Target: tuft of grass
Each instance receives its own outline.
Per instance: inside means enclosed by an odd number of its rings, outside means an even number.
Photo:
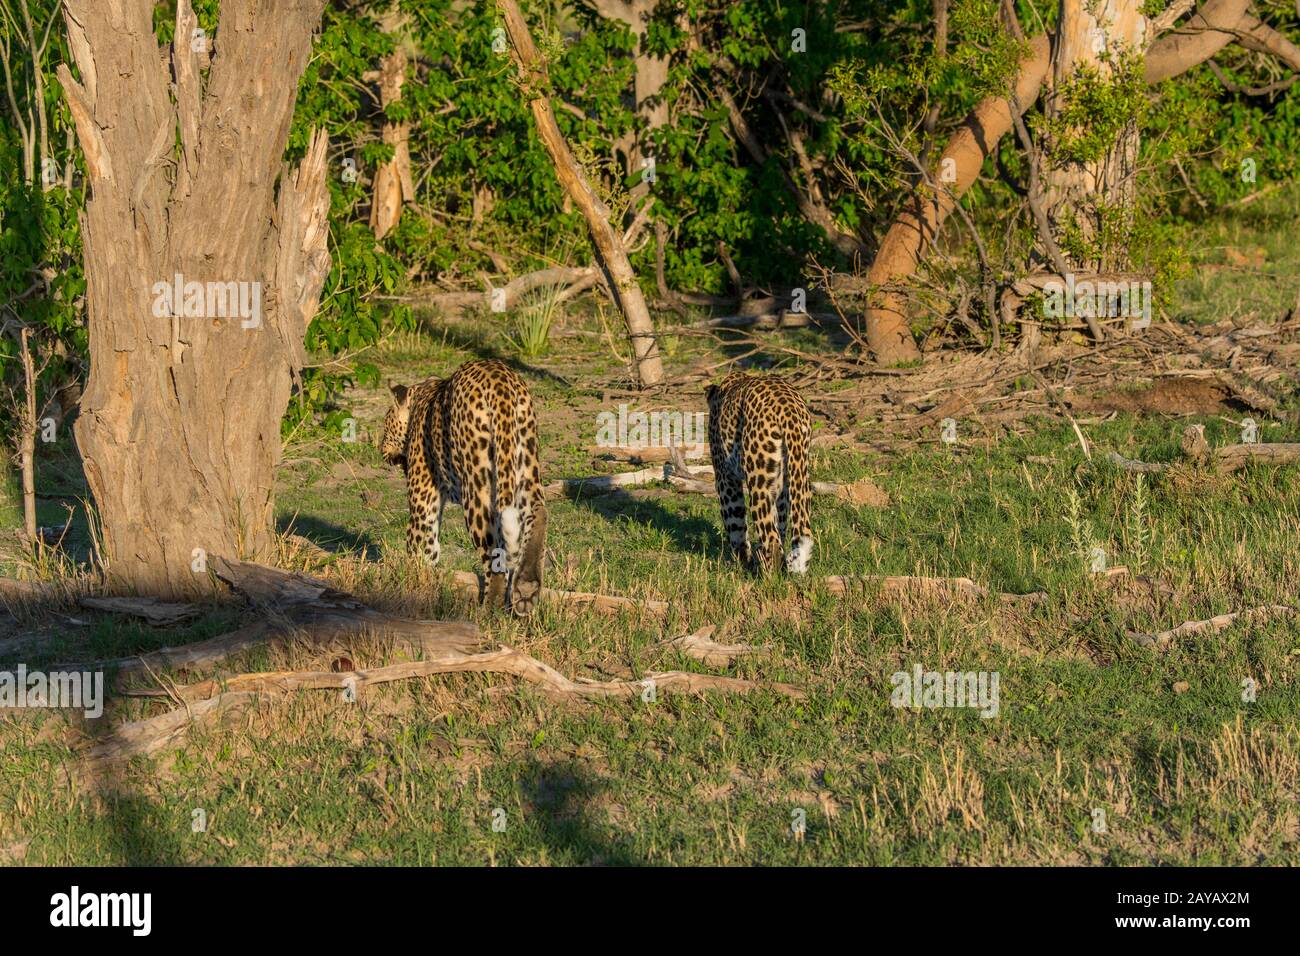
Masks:
[[[557,286],[548,286],[528,300],[520,304],[510,322],[510,329],[503,334],[510,346],[520,357],[532,361],[547,355],[551,349],[551,334],[558,312],[561,288]]]

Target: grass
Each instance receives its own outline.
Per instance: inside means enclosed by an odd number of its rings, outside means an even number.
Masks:
[[[1260,604],[1300,604],[1300,468],[1257,468],[1226,478],[1181,467],[1144,479],[1099,460],[1108,449],[1148,461],[1177,461],[1181,427],[1203,421],[1211,445],[1236,440],[1238,427],[1220,418],[1117,417],[1084,425],[1096,460],[1085,462],[1070,426],[1055,418],[1032,419],[1018,432],[963,425],[961,446],[919,445],[896,455],[816,450],[815,480],[873,479],[892,495],[889,508],[860,508],[822,496],[813,503],[816,549],[808,581],[750,579],[725,555],[716,501],[659,488],[552,503],[549,585],[671,600],[665,624],[547,606],[523,623],[477,610],[402,555],[406,503],[400,476],[384,466],[369,441],[385,409],[383,389],[347,396],[364,434],[356,444],[319,429],[292,436],[277,497],[288,563],[310,568],[369,600],[418,616],[471,616],[495,639],[521,648],[571,675],[607,679],[673,668],[717,671],[662,649],[659,641],[708,624],[765,649],[725,672],[804,687],[803,701],[768,694],[559,704],[508,678],[461,674],[383,685],[350,705],[334,692],[306,692],[261,704],[230,724],[196,730],[177,753],[137,762],[121,780],[71,784],[67,772],[85,728],[66,712],[12,711],[0,715],[0,857],[36,864],[254,863],[567,864],[1282,864],[1300,854],[1300,617],[1280,617],[1181,639],[1163,655],[1143,650],[1125,637]],[[620,370],[593,318],[557,313],[545,365],[517,357],[538,402],[546,478],[589,474],[596,415],[623,400],[600,393]],[[33,616],[0,633],[0,668],[109,657],[203,638],[232,628],[233,612],[215,612],[178,631],[73,610]],[[815,584],[817,576],[846,573],[967,575],[997,591],[1047,593],[1041,605],[833,597]],[[469,358],[516,354],[487,318],[391,341],[379,359],[385,378],[404,381],[447,372]],[[891,707],[891,676],[919,664],[926,671],[997,672],[1000,713]],[[227,664],[227,671],[321,666],[306,647],[254,651]],[[443,568],[477,567],[458,508],[444,522]],[[1093,549],[1142,576],[1111,587],[1089,571]],[[163,703],[119,697],[109,707],[114,721],[161,713]],[[384,660],[381,649],[359,641],[350,653],[358,667]],[[1179,301],[1187,318],[1205,313],[1194,281]],[[681,339],[672,365],[700,355],[698,339]],[[1264,441],[1300,440],[1291,423],[1268,428]],[[40,646],[6,650],[7,642],[35,631]],[[288,533],[308,538],[329,556],[298,547]],[[193,810],[205,810],[207,830],[193,832]],[[798,331],[800,348],[817,347],[816,337]],[[42,523],[63,513],[51,500]]]

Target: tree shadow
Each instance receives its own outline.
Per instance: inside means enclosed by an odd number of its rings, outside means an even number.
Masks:
[[[139,793],[119,792],[109,789],[100,789],[99,796],[106,807],[109,825],[113,831],[118,866],[169,866],[184,865],[185,861],[179,833],[191,833],[189,819],[174,819],[172,811],[156,803]]]
[[[581,494],[565,498],[576,507],[583,508],[612,522],[621,517],[666,533],[680,550],[690,553],[711,553],[721,548],[723,539],[718,525],[694,515],[680,515],[666,508],[655,498],[634,496],[622,488],[599,494]]]
[[[627,838],[614,834],[609,824],[597,818],[593,803],[610,789],[610,782],[573,761],[563,761],[546,764],[532,758],[520,780],[521,795],[527,819],[537,828],[542,839],[551,851],[562,857],[577,856],[589,866],[643,866],[647,862],[634,852]]]
[[[367,561],[378,562],[382,556],[382,550],[379,544],[365,532],[355,532],[322,518],[296,514],[280,516],[276,521],[277,531],[281,534],[295,534],[309,541],[322,550],[334,554],[348,554],[358,556]]]
[[[471,353],[476,359],[499,361],[523,375],[537,379],[544,379],[566,387],[573,387],[573,383],[549,369],[524,362],[516,356],[503,352],[497,344],[492,341],[489,331],[491,323],[480,315],[474,320],[447,320],[431,312],[421,318],[420,327],[427,335],[438,338],[443,342],[460,350]]]

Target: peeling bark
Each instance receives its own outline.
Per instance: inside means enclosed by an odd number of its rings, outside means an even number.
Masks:
[[[378,240],[384,238],[399,222],[404,204],[415,199],[409,144],[410,124],[385,120],[381,134],[382,142],[393,147],[394,157],[379,167],[374,178],[369,226]],[[382,59],[378,72],[366,76],[378,80],[381,108],[386,112],[390,105],[400,101],[406,77],[408,59],[399,34],[404,24],[404,18],[395,6],[379,23],[386,34],[399,35],[396,48]]]
[[[181,597],[210,589],[206,554],[263,555],[272,545],[273,474],[281,453],[279,425],[304,356],[303,339],[330,264],[327,241],[326,137],[318,132],[296,171],[282,162],[297,90],[325,0],[222,0],[211,67],[204,80],[190,0],[177,0],[175,43],[163,50],[154,36],[152,0],[65,0],[65,16],[80,81],[65,64],[58,71],[89,169],[91,192],[83,218],[90,370],[75,433],[102,532],[99,553],[111,589]]]

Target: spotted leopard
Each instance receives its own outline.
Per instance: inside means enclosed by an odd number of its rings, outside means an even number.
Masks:
[[[409,512],[407,551],[434,566],[440,557],[439,533],[443,507],[448,503],[462,503],[468,531],[482,558],[485,602],[498,607],[508,603],[517,614],[531,613],[541,592],[545,538],[546,512],[539,472],[537,426],[531,395],[520,376],[498,361],[469,361],[447,379],[429,379],[412,386],[392,385],[393,404],[385,418],[381,449],[386,462],[402,465],[407,481]]]
[[[763,572],[777,565],[791,525],[791,542],[783,560],[789,572],[806,573],[813,547],[810,513],[811,492],[808,460],[812,420],[804,400],[792,386],[774,377],[755,376],[733,371],[720,383],[706,389],[709,412],[709,443],[723,522],[731,548],[745,565]],[[747,534],[746,499],[753,518],[753,535]]]

